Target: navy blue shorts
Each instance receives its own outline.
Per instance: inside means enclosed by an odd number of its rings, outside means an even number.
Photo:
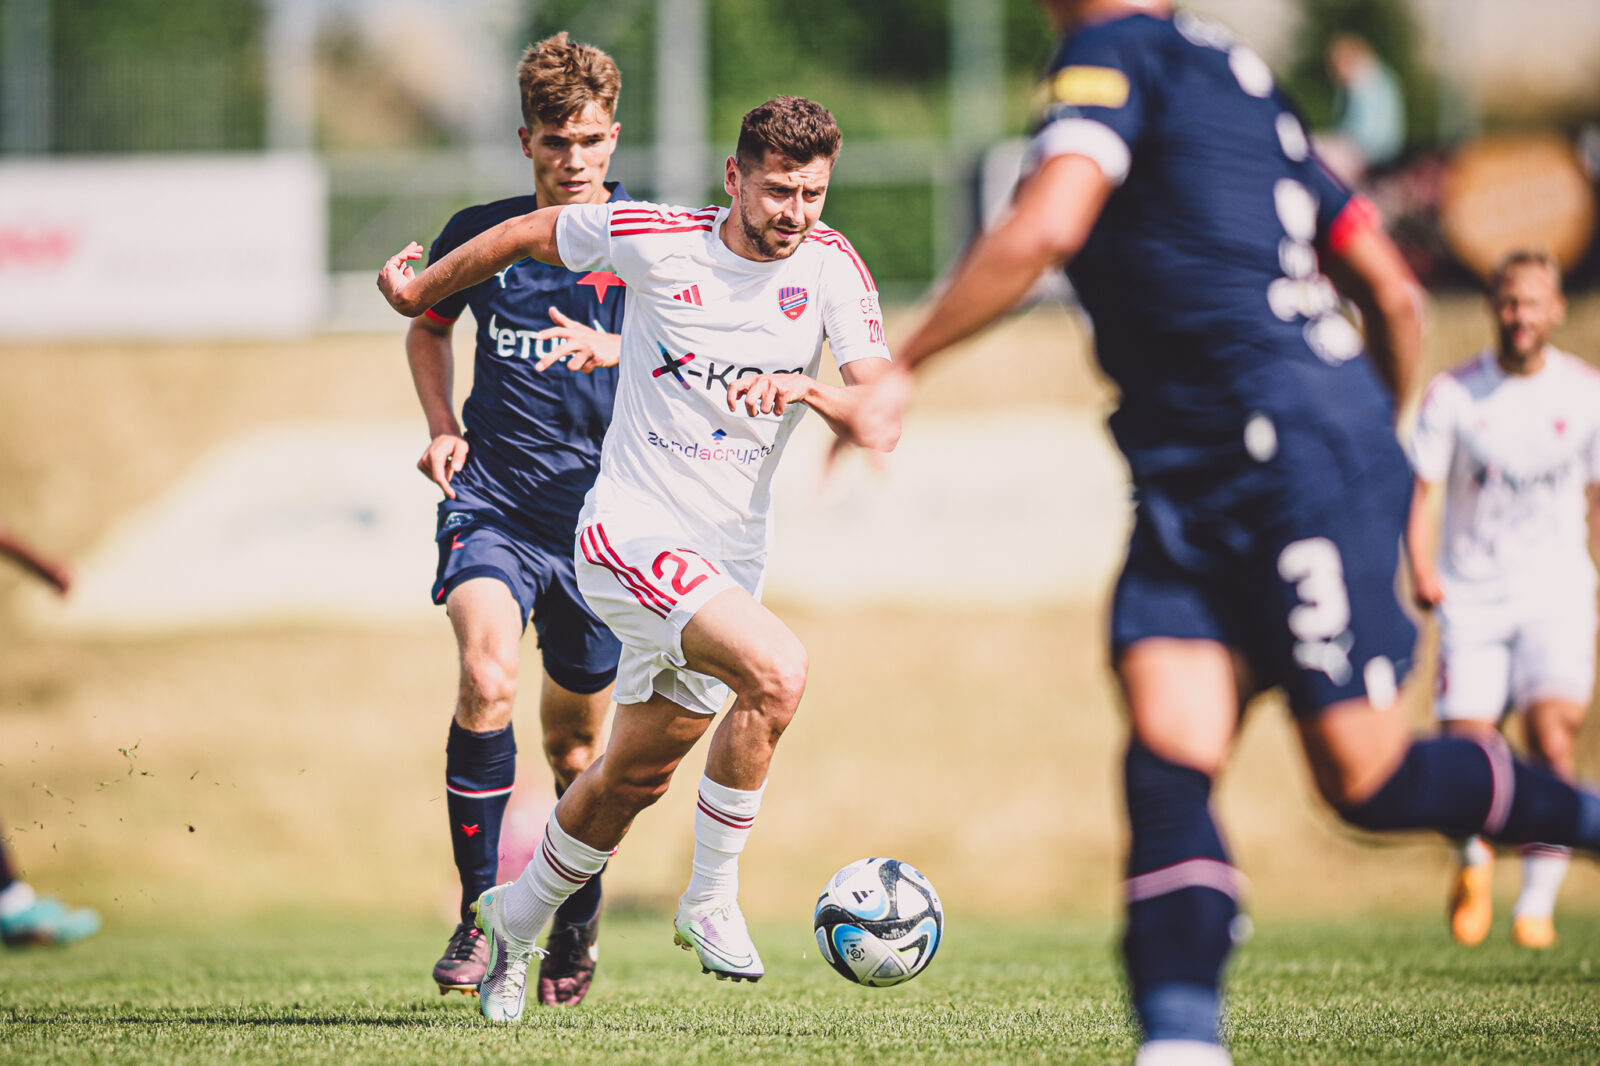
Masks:
[[[465,581],[482,576],[497,579],[507,586],[519,605],[525,627],[530,616],[537,632],[545,673],[559,686],[582,695],[601,691],[615,680],[621,647],[619,641],[589,609],[576,585],[572,550],[558,551],[514,535],[484,512],[463,508],[456,502],[447,500],[439,504],[437,542],[440,560],[432,592],[434,602],[443,604],[453,589]]]
[[[1338,702],[1367,696],[1378,707],[1389,703],[1411,666],[1416,630],[1398,600],[1395,581],[1412,483],[1404,461],[1386,457],[1371,468],[1355,490],[1345,490],[1343,479],[1299,477],[1295,491],[1271,493],[1249,500],[1247,519],[1229,524],[1213,515],[1203,519],[1159,495],[1141,498],[1125,566],[1113,594],[1111,645],[1114,663],[1136,641],[1153,637],[1216,640],[1244,655],[1262,685],[1282,687],[1295,714],[1314,713]],[[1184,523],[1252,530],[1248,539],[1199,559],[1183,550]]]

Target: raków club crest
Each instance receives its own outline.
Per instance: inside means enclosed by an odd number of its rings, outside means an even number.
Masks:
[[[787,286],[779,289],[778,294],[778,304],[783,313],[791,320],[797,319],[804,311],[808,302],[808,294],[806,288],[795,286]]]

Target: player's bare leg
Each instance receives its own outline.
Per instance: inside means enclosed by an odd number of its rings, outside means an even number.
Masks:
[[[639,813],[663,796],[682,758],[709,727],[713,716],[691,710],[658,693],[643,703],[618,705],[606,751],[580,775],[556,806],[536,855],[516,883],[491,889],[479,900],[478,923],[490,940],[492,960],[479,990],[485,1016],[509,1022],[521,1016],[526,968],[535,952],[531,940],[560,903],[602,868]],[[701,782],[701,810],[705,811],[708,789],[720,800],[759,797],[759,791],[737,787],[763,781],[777,739],[793,714],[805,681],[805,655],[796,638],[746,592],[729,588],[710,599],[683,628],[682,645],[689,668],[721,678],[736,692],[735,703],[712,754],[733,785],[721,785],[709,776]],[[733,898],[706,910],[681,908],[674,924],[678,939],[691,941],[707,971],[752,980],[762,975],[759,960]],[[725,835],[716,840],[735,862],[755,813],[751,809],[731,848]],[[704,843],[697,817],[696,866],[700,868]],[[711,862],[712,874],[727,877],[728,869]]]
[[[1373,831],[1431,829],[1459,839],[1477,833],[1492,841],[1519,844],[1543,842],[1579,847],[1593,854],[1600,853],[1600,796],[1577,789],[1551,773],[1515,759],[1496,732],[1487,738],[1458,736],[1411,739],[1399,703],[1378,709],[1363,698],[1340,703],[1299,719],[1301,738],[1320,791],[1348,822]]]
[[[582,889],[570,896],[554,914],[539,975],[538,996],[541,1004],[571,1006],[582,1002],[592,982],[598,955],[598,929],[601,900],[601,876],[596,874]],[[610,703],[612,685],[594,693],[578,693],[564,687],[544,675],[540,706],[544,753],[555,779],[557,799],[600,754],[600,734]]]
[[[522,633],[521,608],[505,584],[493,578],[475,578],[458,585],[448,596],[447,609],[457,640],[460,664],[458,695],[447,752],[446,785],[453,851],[462,886],[461,918],[432,974],[442,993],[454,991],[474,993],[485,972],[489,952],[469,912],[470,905],[496,880],[501,822],[515,776],[515,742],[510,727],[517,691]]]
[[[1493,874],[1495,863],[1495,852],[1480,836],[1472,835],[1456,842],[1458,864],[1448,900],[1448,918],[1453,939],[1466,946],[1476,946],[1487,938],[1493,919]],[[1493,722],[1475,719],[1446,720],[1441,730],[1447,735],[1474,738],[1481,743],[1493,743],[1499,732]]]
[[[697,953],[704,971],[723,979],[758,981],[765,971],[738,905],[738,863],[759,809],[775,747],[798,708],[806,682],[808,658],[799,640],[774,614],[741,589],[725,590],[706,603],[683,632],[685,656],[693,668],[719,677],[734,691],[735,699],[713,736],[697,798],[693,871],[673,921],[678,945]]]
[[[678,764],[710,725],[711,716],[694,713],[657,694],[643,703],[618,705],[605,753],[588,766],[566,791],[546,825],[541,842],[517,881],[486,890],[476,905],[477,924],[490,946],[490,962],[479,988],[481,1012],[490,1020],[509,1022],[519,1020],[523,1010],[528,968],[534,956],[545,954],[533,941],[560,905],[602,869],[638,813],[662,797]]]
[[[1224,645],[1211,641],[1152,638],[1131,645],[1116,664],[1131,728],[1123,776],[1131,837],[1125,887],[1127,918],[1123,947],[1130,988],[1144,1038],[1136,1064],[1154,1066],[1164,1063],[1229,1063],[1219,1039],[1221,972],[1231,945],[1232,920],[1237,911],[1237,879],[1208,808],[1212,779],[1225,763],[1237,732],[1244,687],[1234,657]]]
[[[1553,922],[1555,901],[1570,864],[1570,848],[1535,842],[1522,848],[1522,888],[1513,909],[1512,940],[1520,946],[1542,950],[1553,946],[1556,938]],[[1572,700],[1552,698],[1533,701],[1523,713],[1531,761],[1570,783],[1576,779],[1575,743],[1586,713],[1585,705]]]

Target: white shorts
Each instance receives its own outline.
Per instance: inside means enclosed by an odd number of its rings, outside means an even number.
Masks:
[[[580,522],[575,558],[577,586],[590,608],[610,628],[622,644],[613,699],[619,704],[642,703],[656,692],[695,713],[717,715],[730,697],[730,689],[718,679],[686,668],[681,631],[696,612],[718,593],[737,586],[759,600],[765,576],[765,559],[715,561],[684,545],[684,537],[632,534],[625,525],[597,518]]]
[[[1468,597],[1448,594],[1438,610],[1440,657],[1434,706],[1440,720],[1479,720],[1495,722],[1508,711],[1548,699],[1568,700],[1587,707],[1594,688],[1597,616],[1594,590],[1580,581],[1569,596],[1519,596],[1499,602],[1474,602]]]

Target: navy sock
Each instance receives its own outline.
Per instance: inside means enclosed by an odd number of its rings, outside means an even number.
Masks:
[[[1469,738],[1441,737],[1414,741],[1400,767],[1375,794],[1362,803],[1339,812],[1350,823],[1368,830],[1435,829],[1455,839],[1480,834],[1500,843],[1544,843],[1576,846],[1592,852],[1600,851],[1600,798],[1576,789],[1547,772],[1515,760],[1503,742],[1494,740],[1484,744]]]
[[[554,915],[553,924],[568,925],[583,925],[593,921],[599,912],[602,900],[601,878],[605,868],[604,866],[563,902]],[[558,781],[555,788],[558,801],[566,790]]]
[[[1220,1042],[1221,971],[1232,945],[1231,928],[1236,912],[1236,876],[1208,808],[1211,780],[1205,773],[1166,761],[1135,742],[1130,745],[1125,760],[1125,788],[1131,835],[1127,883],[1127,921],[1123,949],[1132,1000],[1146,1040],[1173,1039]]]
[[[17,878],[12,862],[9,849],[5,846],[4,842],[0,840],[0,890],[3,890],[11,885]]]
[[[502,821],[515,779],[516,746],[512,727],[485,733],[471,733],[452,720],[446,752],[447,805],[455,860],[462,886],[461,921],[472,922],[470,906],[484,891],[496,884]]]

